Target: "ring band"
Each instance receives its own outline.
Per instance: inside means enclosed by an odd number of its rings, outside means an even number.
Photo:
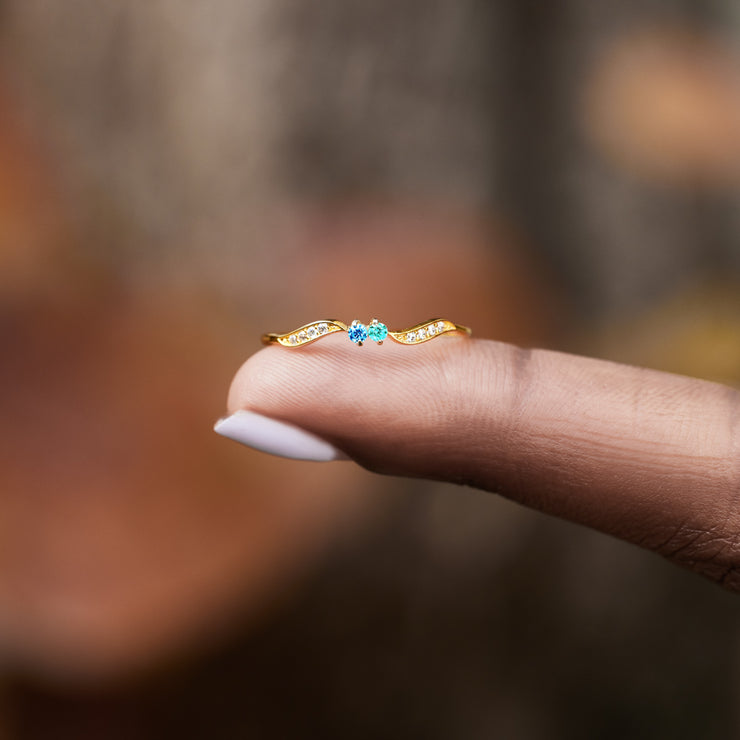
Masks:
[[[381,344],[387,338],[404,345],[421,344],[444,334],[458,333],[468,337],[472,333],[470,329],[445,319],[431,319],[403,330],[391,331],[377,319],[373,319],[367,326],[356,319],[349,326],[338,320],[322,320],[309,323],[291,332],[282,334],[268,333],[262,335],[262,343],[267,344],[275,343],[291,348],[307,345],[327,335],[339,332],[346,332],[350,340],[360,346],[369,339]]]

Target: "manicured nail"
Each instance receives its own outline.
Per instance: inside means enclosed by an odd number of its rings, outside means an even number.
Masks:
[[[240,410],[228,417],[221,419],[215,424],[214,429],[217,433],[255,449],[275,455],[301,460],[324,461],[345,460],[349,459],[343,452],[319,437],[293,425],[264,416],[255,412]]]

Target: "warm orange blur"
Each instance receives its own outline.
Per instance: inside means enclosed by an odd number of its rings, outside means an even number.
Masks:
[[[729,185],[740,180],[740,53],[725,39],[690,30],[658,28],[640,30],[618,38],[597,62],[587,93],[585,116],[590,135],[615,163],[640,175],[679,185],[694,182],[711,185]]]

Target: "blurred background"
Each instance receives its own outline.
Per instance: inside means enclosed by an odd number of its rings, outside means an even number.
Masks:
[[[268,330],[282,331],[319,317],[371,318],[402,327],[438,314],[472,326],[478,336],[598,356],[740,384],[740,6],[732,0],[619,2],[490,0],[262,0],[240,1],[0,0],[0,738],[724,738],[740,736],[740,606],[737,597],[631,546],[475,491],[440,484],[375,477],[348,464],[320,465],[280,460],[242,448],[213,434],[232,375]]]

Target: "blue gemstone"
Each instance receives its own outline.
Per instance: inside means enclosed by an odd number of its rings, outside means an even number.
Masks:
[[[388,336],[388,328],[382,323],[375,320],[367,327],[368,337],[377,342],[383,341]]]
[[[355,319],[348,329],[348,335],[351,341],[357,343],[361,343],[367,340],[368,336],[368,331],[366,326]]]

